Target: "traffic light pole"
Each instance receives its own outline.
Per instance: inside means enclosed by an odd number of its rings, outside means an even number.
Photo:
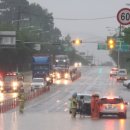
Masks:
[[[118,47],[118,68],[120,68],[120,51]]]

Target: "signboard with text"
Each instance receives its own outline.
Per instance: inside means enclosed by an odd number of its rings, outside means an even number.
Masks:
[[[14,48],[16,45],[16,32],[14,31],[0,31],[0,48]]]

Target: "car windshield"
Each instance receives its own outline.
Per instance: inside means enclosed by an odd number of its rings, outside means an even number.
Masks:
[[[123,99],[117,98],[111,99],[103,98],[100,100],[102,104],[118,104],[123,102]]]
[[[9,82],[13,80],[17,80],[17,77],[15,76],[5,76],[4,81]]]
[[[117,73],[126,73],[126,71],[124,70],[122,70]]]
[[[83,101],[90,101],[91,100],[91,96],[89,95],[78,95],[77,98],[78,100],[83,99],[85,100]]]
[[[41,78],[42,79],[38,78],[40,79],[35,78],[31,81],[34,82],[43,82],[43,79]]]

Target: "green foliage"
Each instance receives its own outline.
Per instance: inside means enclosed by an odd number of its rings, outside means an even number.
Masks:
[[[17,67],[22,70],[28,66],[30,66],[31,60],[32,55],[35,53],[52,54],[52,55],[59,54],[68,54],[72,62],[73,61],[77,59],[81,59],[81,57],[77,56],[74,49],[68,52],[65,52],[65,46],[71,47],[72,48],[71,42],[71,38],[68,34],[65,38],[66,39],[61,39],[62,35],[60,30],[56,27],[54,25],[54,20],[51,12],[50,14],[47,9],[43,9],[40,5],[36,4],[35,3],[31,4],[26,0],[1,0],[0,5],[0,9],[2,9],[0,16],[0,31],[17,31],[17,37],[16,35],[17,43],[16,48],[12,49],[0,49],[0,67],[6,70],[15,70]],[[33,48],[27,47],[26,43],[28,42],[33,43],[41,43],[42,47],[40,51],[33,50]],[[28,18],[29,20],[26,19]],[[29,45],[32,46],[34,45]]]
[[[126,43],[130,44],[130,27],[126,28],[125,28],[123,32],[124,32],[124,37],[123,38]]]

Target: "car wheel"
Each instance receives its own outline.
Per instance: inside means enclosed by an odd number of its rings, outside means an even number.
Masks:
[[[126,113],[121,113],[120,115],[119,113],[119,118],[121,118],[126,119],[127,117]]]
[[[70,115],[72,112],[70,109],[69,111]]]
[[[99,118],[102,118],[102,115],[104,114],[100,113],[99,114]]]
[[[35,91],[33,90],[35,89],[31,88],[31,92]]]
[[[127,88],[130,89],[130,84],[128,84]]]

